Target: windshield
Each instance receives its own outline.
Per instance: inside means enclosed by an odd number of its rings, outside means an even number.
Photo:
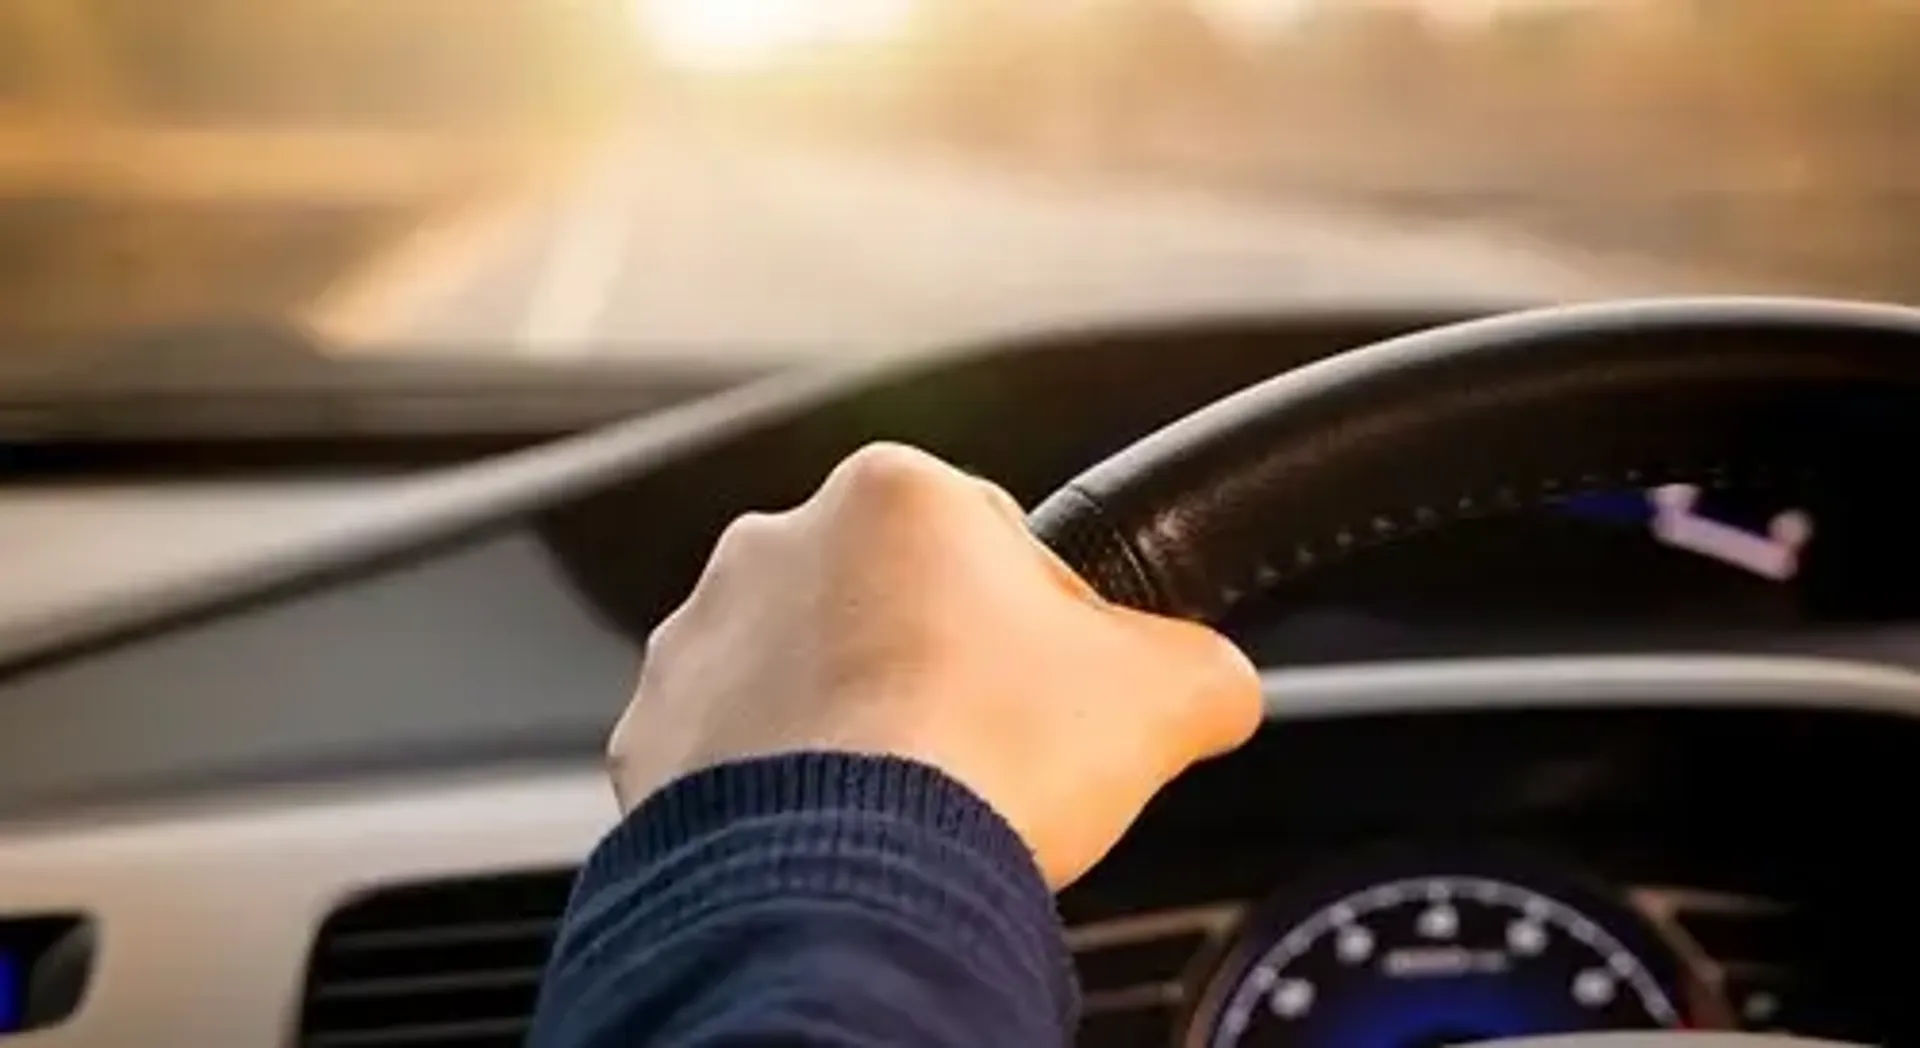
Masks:
[[[514,357],[897,352],[981,335],[1092,321],[1319,306],[1494,305],[1666,292],[1781,291],[1920,301],[1920,245],[1911,208],[1920,173],[1920,1],[1906,0],[258,0],[20,0],[0,7],[0,331],[16,344],[45,333],[95,335],[264,318],[310,325],[340,351]]]

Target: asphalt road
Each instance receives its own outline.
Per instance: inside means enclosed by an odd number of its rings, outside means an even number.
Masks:
[[[1087,176],[1046,176],[921,154],[759,142],[720,135],[679,135],[670,140],[639,138],[610,150],[563,191],[486,216],[481,234],[462,232],[400,269],[381,273],[370,294],[336,309],[332,328],[341,340],[423,352],[486,352],[549,358],[602,353],[719,353],[785,356],[809,353],[890,352],[1006,331],[1100,319],[1278,308],[1300,303],[1491,303],[1588,298],[1647,290],[1593,263],[1494,231],[1461,227],[1413,227],[1321,206],[1228,199],[1195,187]]]

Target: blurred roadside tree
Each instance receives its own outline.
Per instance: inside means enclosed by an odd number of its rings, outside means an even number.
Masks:
[[[443,128],[506,126],[572,119],[604,100],[635,64],[617,3],[606,0],[349,0],[76,0],[93,4],[117,64],[140,89],[135,100],[148,115],[211,122],[257,121]]]
[[[620,0],[0,0],[0,261],[0,331],[123,328],[292,312],[432,219],[559,157],[556,144],[619,114],[640,64]],[[109,89],[74,92],[75,67],[98,64]]]
[[[1483,21],[1435,18],[1432,10],[1411,5],[1335,4],[1295,31],[1278,34],[1261,48],[1268,113],[1260,148],[1245,150],[1245,165],[1269,173],[1273,187],[1327,191],[1441,218],[1515,222],[1561,241],[1676,263],[1763,273],[1806,289],[1912,298],[1920,294],[1920,240],[1908,232],[1920,180],[1920,6],[1914,0],[1614,0],[1580,5],[1516,6]]]

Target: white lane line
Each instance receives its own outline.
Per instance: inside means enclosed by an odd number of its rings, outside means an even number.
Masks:
[[[617,154],[605,185],[587,188],[560,215],[550,239],[547,260],[538,275],[516,346],[521,356],[555,358],[591,353],[596,331],[624,269],[638,203],[638,172],[623,154]]]
[[[538,208],[528,201],[487,197],[427,219],[394,246],[338,280],[303,311],[304,322],[327,342],[330,353],[367,354],[410,348],[414,343],[438,341],[442,336],[435,323],[437,313],[477,276],[488,261],[504,254],[533,226]]]
[[[525,159],[511,170],[494,172],[480,185],[426,210],[418,224],[395,243],[346,274],[302,309],[300,319],[328,342],[330,352],[375,353],[446,341],[450,337],[444,315],[462,291],[474,284],[486,266],[521,251],[539,251],[554,201],[579,183],[578,170],[606,151],[602,144],[588,141],[555,141],[527,147]]]

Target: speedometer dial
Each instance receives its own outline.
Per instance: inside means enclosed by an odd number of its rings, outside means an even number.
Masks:
[[[1685,1025],[1676,961],[1625,908],[1514,877],[1476,872],[1388,877],[1357,884],[1305,906],[1271,908],[1232,953],[1207,994],[1186,1042],[1190,1048],[1433,1048],[1501,1038],[1601,1030],[1667,1028]]]

